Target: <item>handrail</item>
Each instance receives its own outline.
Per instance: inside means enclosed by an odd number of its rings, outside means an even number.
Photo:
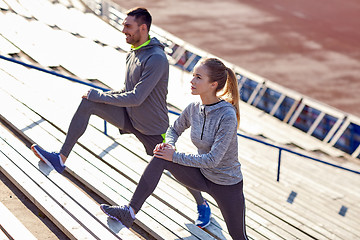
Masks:
[[[286,148],[274,145],[275,144],[268,143],[264,141],[248,136],[238,133],[236,134],[239,136],[256,142],[261,143],[268,146],[279,149],[278,165],[277,178],[278,183],[280,179],[280,174],[281,156],[281,152],[284,151],[291,153],[298,156],[302,157],[318,162],[328,165],[344,170],[358,174],[360,174],[360,171],[358,171],[343,167],[342,166],[327,162],[313,157],[302,154]],[[176,115],[180,115],[180,113],[170,110],[169,111],[169,112]]]
[[[79,83],[96,88],[100,89],[104,91],[108,91],[111,89],[101,87],[94,84],[83,81],[72,77],[66,76],[62,74],[58,73],[54,71],[49,70],[42,68],[29,64],[23,62],[15,59],[13,58],[6,57],[2,55],[0,55],[0,58],[8,61],[12,62],[34,69],[50,74],[63,78],[67,79],[71,81]]]
[[[239,136],[268,146],[279,149],[278,161],[277,180],[279,183],[280,177],[281,155],[282,151],[284,151],[318,162],[334,167],[347,171],[357,174],[360,174],[360,171],[358,171],[347,168],[315,158],[294,151],[283,147],[277,146],[273,144],[248,136],[238,133],[236,134]],[[111,89],[101,87],[94,84],[90,83],[71,77],[58,73],[54,71],[48,70],[29,64],[23,62],[18,60],[0,55],[0,58],[5,60],[25,66],[34,69],[66,79],[75,82],[96,88],[104,91],[108,91]],[[107,134],[107,124],[104,120],[104,134],[108,135]],[[176,115],[180,115],[180,113],[171,110],[167,110],[172,114]]]

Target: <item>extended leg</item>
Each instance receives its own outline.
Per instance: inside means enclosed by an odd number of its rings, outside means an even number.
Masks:
[[[96,115],[116,126],[119,128],[124,128],[125,122],[125,117],[127,117],[126,109],[122,107],[118,107],[106,104],[98,103],[83,99],[80,104],[71,121],[66,137],[65,141],[60,151],[60,152],[67,158],[78,139],[82,136],[86,129],[91,115]]]
[[[243,193],[243,180],[239,183],[234,185],[218,185],[213,183],[209,185],[210,190],[209,194],[214,197],[220,209],[226,223],[228,229],[231,236],[234,240],[247,240],[246,228],[245,223],[245,201]]]

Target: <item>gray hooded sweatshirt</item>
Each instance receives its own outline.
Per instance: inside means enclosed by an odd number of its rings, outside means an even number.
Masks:
[[[104,92],[94,89],[88,94],[88,99],[92,101],[104,103],[126,108],[131,121],[135,129],[146,135],[159,135],[165,133],[169,125],[168,112],[166,101],[168,90],[169,64],[166,56],[164,52],[164,47],[156,38],[152,38],[149,44],[137,50],[132,50],[127,54],[126,61],[125,85],[123,89],[119,91]]]
[[[217,184],[224,185],[234,185],[242,180],[241,164],[238,159],[237,124],[236,112],[233,106],[229,103],[225,101],[221,101],[211,105],[203,105],[199,103],[192,103],[188,105],[173,125],[168,128],[166,135],[166,142],[174,146],[178,138],[184,130],[191,126],[191,139],[193,143],[198,149],[198,154],[188,154],[175,152],[173,156],[173,162],[186,166],[197,167],[207,179]]]

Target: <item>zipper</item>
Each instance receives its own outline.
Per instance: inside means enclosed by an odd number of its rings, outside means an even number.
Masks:
[[[206,114],[205,110],[206,106],[212,106],[224,101],[224,100],[221,99],[221,100],[215,103],[207,105],[203,105],[203,108],[201,108],[201,112],[202,112],[204,116],[204,120],[202,128],[201,136],[201,140],[202,140],[205,126],[206,120]]]
[[[202,110],[204,115],[204,119],[202,128],[201,139],[202,141],[204,130],[206,120],[205,107],[204,105],[204,108]]]

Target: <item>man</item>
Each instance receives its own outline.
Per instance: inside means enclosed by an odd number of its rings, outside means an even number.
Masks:
[[[39,158],[53,167],[60,173],[65,169],[64,165],[73,147],[82,134],[85,132],[89,119],[92,114],[99,116],[113,125],[118,127],[121,133],[133,133],[143,144],[146,150],[147,154],[152,155],[154,147],[164,139],[162,135],[166,132],[169,122],[166,101],[169,72],[169,64],[160,42],[155,38],[149,39],[149,30],[151,23],[151,16],[147,10],[142,8],[137,8],[129,11],[128,16],[123,23],[124,28],[122,32],[126,35],[126,40],[132,47],[126,58],[126,66],[125,85],[123,89],[119,91],[104,92],[94,89],[89,90],[86,94],[82,96],[82,101],[73,117],[64,143],[59,153],[50,153],[45,151],[35,144],[31,148]]]
[[[144,8],[135,8],[127,11],[127,16],[123,23],[123,28],[122,32],[125,34],[127,43],[132,45],[130,51],[126,57],[126,64],[125,85],[123,89],[119,91],[104,92],[94,89],[92,89],[82,96],[82,100],[71,121],[65,141],[59,153],[51,153],[46,151],[35,144],[31,148],[36,156],[60,173],[64,171],[65,167],[65,163],[72,149],[77,141],[86,130],[90,116],[94,114],[119,128],[120,133],[132,133],[142,142],[148,155],[153,155],[153,150],[157,144],[163,142],[165,133],[169,124],[168,111],[166,101],[168,90],[169,64],[166,56],[164,52],[164,46],[155,38],[150,38],[149,34],[152,18],[149,12]],[[206,216],[201,218],[201,226],[210,223],[210,208],[207,206],[206,211],[200,212],[201,216]],[[204,201],[200,193],[190,190],[200,206]]]

